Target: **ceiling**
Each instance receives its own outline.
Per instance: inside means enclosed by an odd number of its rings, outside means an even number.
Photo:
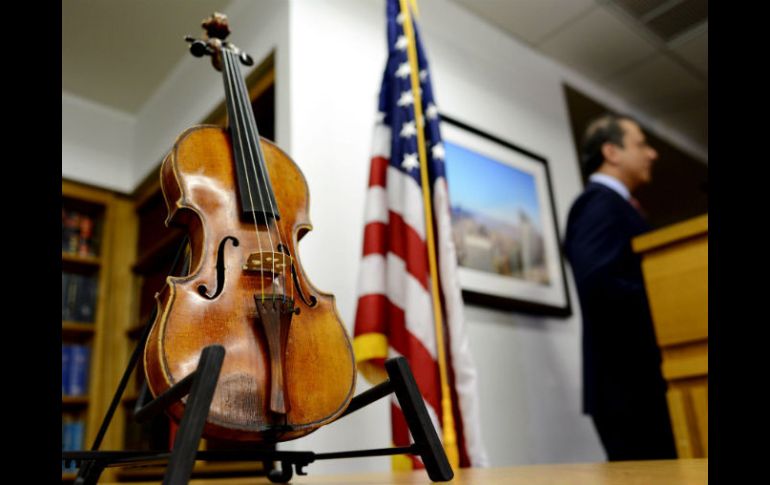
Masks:
[[[708,0],[450,0],[544,55],[579,72],[627,101],[659,123],[673,128],[707,150],[708,146],[707,122],[708,116]]]
[[[130,114],[136,114],[170,73],[177,63],[189,54],[180,32],[202,38],[201,20],[211,15],[212,11],[221,11],[231,4],[231,0],[209,0],[205,1],[179,0],[67,0],[62,2],[62,90]]]
[[[708,25],[706,0],[450,0],[531,48],[579,72],[623,98],[653,119],[675,129],[707,150]],[[187,53],[179,36],[180,31],[197,36],[202,33],[196,26],[214,10],[225,10],[232,0],[191,1],[187,0],[69,0],[62,3],[62,90],[130,114],[136,114],[174,67]]]

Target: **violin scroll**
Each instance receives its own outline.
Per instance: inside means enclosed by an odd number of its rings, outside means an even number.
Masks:
[[[206,31],[208,38],[212,39],[215,38],[222,40],[224,40],[230,33],[227,17],[222,13],[214,12],[211,17],[203,20],[201,25]]]
[[[239,59],[243,65],[250,66],[254,64],[253,58],[233,44],[224,40],[230,33],[229,27],[227,21],[227,17],[223,14],[215,12],[212,16],[202,21],[202,26],[206,32],[205,40],[197,39],[191,36],[185,36],[184,40],[190,43],[190,52],[196,57],[201,57],[207,55],[212,56],[212,63],[217,70],[222,71],[221,52],[222,48],[227,48],[237,54]]]

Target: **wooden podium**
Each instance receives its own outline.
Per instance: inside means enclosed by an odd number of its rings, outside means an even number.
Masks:
[[[668,384],[667,399],[679,458],[708,457],[708,214],[698,217],[639,236],[632,241],[634,251],[642,255],[642,267],[658,344],[662,354],[662,373]]]

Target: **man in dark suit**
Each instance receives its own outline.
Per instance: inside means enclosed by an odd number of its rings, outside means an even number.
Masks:
[[[650,230],[631,194],[640,186],[650,182],[652,164],[658,153],[648,144],[640,127],[632,118],[606,114],[590,123],[583,138],[583,162],[590,177],[584,192],[575,201],[569,213],[565,241],[565,251],[573,271],[579,296],[583,321],[583,411],[591,416],[610,461],[677,458],[665,396],[666,385],[661,373],[661,356],[656,340],[644,285],[639,256],[632,251],[631,238]]]

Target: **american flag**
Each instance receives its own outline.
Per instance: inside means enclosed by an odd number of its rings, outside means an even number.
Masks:
[[[383,363],[386,358],[403,356],[408,360],[438,435],[442,437],[441,385],[434,317],[417,135],[418,125],[415,119],[415,97],[412,89],[403,16],[400,12],[398,0],[387,0],[387,29],[389,54],[380,93],[377,121],[375,126],[368,188],[366,198],[363,256],[359,272],[354,348],[359,370],[373,383],[385,379]],[[413,22],[418,60],[422,108],[426,121],[424,129],[431,194],[433,220],[443,322],[443,332],[460,466],[486,466],[488,462],[481,439],[475,367],[472,360],[463,322],[463,305],[457,275],[455,250],[451,235],[449,204],[444,161],[444,150],[439,131],[439,114],[434,101],[428,67],[417,29]],[[393,444],[406,447],[411,441],[407,425],[394,395],[391,400]],[[423,468],[419,457],[394,457],[394,467],[398,469]]]

